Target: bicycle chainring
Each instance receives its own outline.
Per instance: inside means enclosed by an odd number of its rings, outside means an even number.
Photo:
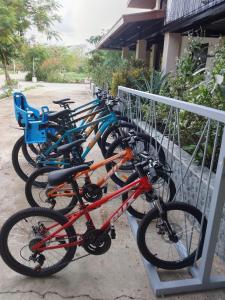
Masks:
[[[83,247],[89,254],[96,255],[101,255],[108,251],[110,249],[111,243],[111,239],[107,232],[105,232],[99,229],[94,229],[90,230],[87,230],[85,234],[84,235],[84,240]]]
[[[92,203],[100,199],[102,196],[103,195],[102,190],[98,185],[90,183],[83,185],[83,196],[85,200]]]

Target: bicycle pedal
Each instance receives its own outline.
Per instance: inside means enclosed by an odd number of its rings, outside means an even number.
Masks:
[[[112,229],[111,227],[110,233],[111,239],[115,239],[116,238],[116,234],[114,226]]]
[[[157,233],[160,235],[165,235],[165,231],[161,229],[159,229]]]
[[[106,194],[108,190],[108,186],[107,185],[102,188],[104,194],[105,193]]]
[[[63,196],[68,197],[72,197],[71,194],[71,190],[64,190],[63,192],[65,195]],[[69,195],[66,195],[67,193]],[[60,195],[60,194],[59,193],[59,195]]]

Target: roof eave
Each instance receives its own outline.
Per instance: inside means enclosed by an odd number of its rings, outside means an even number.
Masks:
[[[156,0],[128,0],[128,5],[126,5],[130,8],[138,8],[151,9],[155,8],[156,4]]]
[[[154,20],[155,19],[165,18],[165,11],[163,10],[154,10],[146,12],[138,13],[123,15],[122,16],[116,23],[100,41],[97,45],[96,48],[97,49],[104,49],[104,43],[108,40],[120,30],[122,26],[124,26],[127,24],[135,22],[146,21],[150,19]]]

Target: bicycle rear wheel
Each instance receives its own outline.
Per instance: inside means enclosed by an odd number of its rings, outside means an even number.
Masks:
[[[29,175],[35,170],[36,166],[35,157],[38,155],[33,150],[37,148],[33,146],[31,151],[32,151],[34,157],[32,159],[32,155],[28,155],[28,150],[26,149],[26,145],[24,140],[24,136],[23,136],[18,139],[13,148],[12,153],[12,162],[14,169],[19,177],[23,180],[25,181],[27,180]]]
[[[49,250],[45,250],[40,253],[34,253],[31,249],[32,245],[36,244],[36,243],[52,233],[69,221],[61,214],[51,210],[42,208],[30,208],[21,211],[15,214],[6,221],[1,230],[0,237],[0,253],[4,261],[10,268],[16,272],[27,276],[36,277],[45,277],[60,271],[68,265],[73,258],[76,251],[76,247],[64,248],[58,248]],[[71,226],[60,232],[61,239],[53,238],[45,243],[45,247],[50,246],[59,245],[66,242],[75,242],[77,238],[74,228]],[[56,224],[56,227],[50,228],[52,224]],[[40,262],[44,262],[42,266],[38,266]],[[37,260],[33,259],[36,255]]]
[[[64,187],[56,192],[54,193],[58,195],[50,198],[47,194],[48,174],[53,171],[58,170],[60,168],[50,167],[43,167],[33,172],[26,182],[25,188],[25,192],[26,198],[30,206],[35,207],[41,207],[50,208],[54,206],[54,210],[59,212],[65,214],[71,211],[76,205],[78,200],[75,195],[71,196],[64,195],[74,191],[72,183],[65,183]]]
[[[164,209],[163,214],[160,214],[158,209],[154,208],[143,218],[139,226],[137,234],[137,243],[140,251],[144,258],[157,267],[164,269],[179,269],[193,265],[195,258],[197,259],[201,258],[207,222],[206,217],[202,218],[202,213],[196,208],[185,203],[177,202],[163,204]],[[167,225],[168,223],[175,236],[170,237],[168,233]]]
[[[24,135],[18,139],[13,148],[12,153],[12,162],[14,169],[15,170],[17,174],[22,180],[27,181],[30,175],[39,167],[36,162],[37,157],[41,154],[44,149],[48,148],[51,143],[51,141],[41,144],[26,144],[24,139]],[[58,156],[57,153],[53,152],[47,157],[52,160],[53,159],[61,160],[61,157]]]

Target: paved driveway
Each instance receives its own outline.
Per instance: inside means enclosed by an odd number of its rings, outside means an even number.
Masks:
[[[131,233],[124,216],[116,225],[117,235],[117,239],[113,242],[110,250],[105,254],[101,256],[90,256],[77,262],[72,263],[62,271],[55,275],[44,279],[33,279],[21,276],[9,269],[0,258],[0,300],[17,299],[21,299],[25,300],[29,299],[53,299],[108,300],[116,299],[125,300],[132,299],[147,300],[156,299],[148,285],[148,280],[138,253],[137,247]],[[20,180],[12,168],[11,157],[11,151],[14,144],[21,135],[21,131],[14,129],[17,125],[14,118],[12,99],[0,100],[0,135],[1,139],[0,164],[0,226],[11,215],[20,209],[28,207],[24,194],[24,182]],[[37,106],[48,105],[54,108],[51,101],[65,97],[71,97],[78,105],[90,99],[88,89],[88,85],[58,84],[45,84],[42,88],[31,90],[26,93],[29,102]],[[210,300],[212,299],[219,300],[225,299],[225,294],[221,291],[214,292],[172,297],[167,297],[167,299],[190,299],[195,300],[199,299]],[[107,211],[104,207],[98,210],[100,220],[105,218]],[[96,160],[101,159],[101,153],[95,148],[94,155]]]

